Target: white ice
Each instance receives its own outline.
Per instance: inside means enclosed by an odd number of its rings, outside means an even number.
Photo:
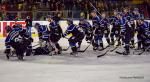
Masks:
[[[25,61],[18,61],[17,58],[12,58],[9,60],[6,59],[4,53],[3,54],[4,46],[4,39],[1,39],[0,42],[0,82],[150,82],[150,55],[149,53],[145,53],[142,55],[134,55],[132,54],[128,56],[124,56],[116,54],[113,52],[109,53],[105,56],[98,58],[96,56],[101,54],[105,52],[105,50],[100,52],[98,51],[96,52],[92,51],[92,47],[91,47],[84,53],[79,53],[77,58],[69,55],[70,50],[65,52],[64,51],[62,55],[54,56],[35,56],[25,57]],[[61,39],[60,43],[64,49],[65,48],[68,47],[68,43],[67,39]],[[84,41],[81,49],[84,49],[87,45],[88,44]],[[120,47],[116,50],[122,50],[123,48],[124,47]],[[37,44],[38,40],[35,40],[34,44],[33,45]],[[137,53],[139,52],[135,52],[135,54]],[[107,45],[106,42],[105,45]],[[133,53],[133,51],[130,52]]]

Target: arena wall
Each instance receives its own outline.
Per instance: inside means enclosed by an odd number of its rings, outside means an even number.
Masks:
[[[0,37],[6,37],[6,33],[5,28],[7,25],[13,26],[15,21],[0,21]],[[64,32],[66,30],[67,26],[68,26],[66,21],[65,20],[61,20],[59,23],[63,30]],[[35,23],[41,23],[39,24],[44,25],[48,26],[49,24],[49,22],[47,21],[33,21],[32,25],[33,25],[34,27]],[[32,28],[32,35],[33,37],[37,36],[37,31],[33,26]],[[25,21],[19,21],[17,22],[23,26],[23,28],[25,28],[25,24],[26,26]],[[75,23],[73,24],[77,24],[80,22],[77,20],[72,21]],[[92,24],[92,23],[90,20],[89,22]]]

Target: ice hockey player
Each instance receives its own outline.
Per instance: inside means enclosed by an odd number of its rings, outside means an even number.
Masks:
[[[5,44],[6,48],[5,53],[10,53],[11,47],[15,49],[16,53],[17,56],[19,60],[23,60],[24,55],[24,51],[25,53],[28,47],[31,43],[32,41],[33,43],[33,39],[29,36],[27,35],[26,30],[25,28],[24,30],[20,24],[16,24],[14,25],[12,30],[9,29],[12,27],[6,27],[6,32],[7,30],[8,35],[5,40]]]
[[[26,32],[31,38],[32,36],[31,30],[32,26],[32,20],[30,16],[27,16],[25,21],[26,23],[26,28],[27,32]],[[30,56],[31,53],[29,52],[32,52],[32,45],[30,45],[28,46],[28,50],[27,54],[28,52],[27,56]]]
[[[100,22],[100,27],[104,29],[104,34],[103,32],[105,39],[106,37],[106,40],[109,46],[110,42],[109,34],[110,34],[109,21],[106,16],[106,13],[102,13],[101,17],[102,15],[102,18]]]
[[[78,43],[77,50],[78,51],[80,51],[81,45],[84,38],[85,37],[85,33],[87,29],[85,29],[85,28],[78,25],[75,25],[76,27],[80,32],[80,38],[78,40],[77,45]],[[90,39],[90,36],[86,36],[86,39]],[[90,40],[89,44],[91,42]],[[88,28],[88,30],[89,30],[89,29]],[[90,34],[89,33],[89,35],[90,35]]]
[[[40,46],[42,46],[42,42],[44,41],[49,42],[50,33],[48,29],[45,25],[41,25],[38,23],[36,23],[34,27],[35,27],[35,28],[38,32],[39,42],[40,40],[39,44],[40,42]]]
[[[132,32],[131,37],[132,35],[130,47],[133,48],[135,48],[135,43],[134,39],[135,35],[135,26],[136,28],[135,24],[136,25],[134,20],[135,18],[133,14],[130,10],[129,8],[124,8],[122,15],[123,22],[124,22],[128,21],[129,16],[130,18],[130,22],[132,27],[131,31],[132,29]],[[125,23],[121,24],[123,25]],[[123,27],[124,26],[122,26],[122,27]]]
[[[131,36],[131,42],[130,46],[131,48],[135,48],[135,38],[134,40],[135,36],[135,32],[136,34],[135,28],[136,30],[135,25],[135,23],[133,17],[130,17],[130,23],[132,28],[131,31],[132,31]]]
[[[63,37],[68,36],[66,35],[72,34],[72,36],[68,39],[69,43],[69,44],[71,47],[72,53],[71,51],[70,55],[75,55],[76,57],[77,53],[77,48],[76,44],[84,38],[83,31],[82,32],[79,28],[78,30],[78,26],[74,25],[72,20],[71,19],[67,19],[67,23],[68,25],[67,29],[63,35]]]
[[[136,33],[136,29],[138,26],[138,20],[142,18],[143,20],[144,18],[145,17],[141,14],[140,13],[138,8],[134,8],[132,14],[133,24],[132,25],[135,30],[134,32],[135,33]],[[134,38],[133,38],[132,38],[131,43],[131,47],[134,48],[135,47]],[[134,36],[133,37],[135,37],[135,34],[134,34]],[[133,45],[133,43],[134,43],[134,44]]]
[[[62,14],[60,13],[56,13],[53,18],[53,21],[54,19],[57,24],[58,24],[61,19]]]
[[[144,50],[149,51],[150,51],[150,29],[147,33],[146,40],[145,41],[145,45],[146,45]]]
[[[104,48],[103,45],[103,41],[102,41],[104,29],[101,27],[100,28],[100,24],[101,18],[97,15],[96,10],[95,12],[94,10],[90,13],[92,17],[93,29],[93,41],[92,46],[93,44],[93,50],[99,50],[100,48],[100,50]]]
[[[26,23],[26,25],[27,31],[30,37],[31,37],[31,33],[32,23],[32,18],[31,20],[30,16],[27,16],[25,21]]]
[[[34,52],[34,55],[44,55],[49,54],[51,50],[50,51],[50,47],[51,47],[49,43],[50,43],[49,38],[50,40],[49,36],[50,38],[50,33],[48,29],[45,25],[41,25],[38,23],[36,23],[35,26],[34,26],[38,33],[39,41],[40,47],[36,48]]]
[[[125,47],[125,52],[124,50],[123,55],[129,55],[130,53],[130,42],[133,37],[134,33],[133,35],[134,32],[132,24],[132,21],[130,16],[128,16],[127,18],[126,16],[126,21],[124,26],[122,27],[121,32],[122,36],[124,36],[124,40],[123,38],[125,45],[124,49]]]
[[[138,49],[143,49],[144,50],[146,46],[146,43],[145,43],[147,39],[148,36],[150,36],[149,33],[149,28],[147,24],[144,20],[143,18],[142,18],[138,20],[137,23],[138,24],[136,30],[138,33],[137,37],[138,41]]]
[[[133,17],[136,22],[139,18],[145,19],[144,18],[144,16],[140,13],[138,8],[135,8],[133,11]]]
[[[86,38],[85,38],[87,42],[88,40],[89,44],[92,40],[93,34],[93,30],[91,24],[83,18],[81,18],[79,24],[79,28],[80,26],[83,30]]]
[[[58,23],[58,20],[56,23],[52,16],[48,16],[47,19],[49,22],[50,36],[50,40],[55,50],[55,53],[53,54],[61,54],[62,49],[58,42],[62,36],[63,34],[63,33],[62,29]]]
[[[122,18],[120,13],[117,12],[116,14],[116,11],[114,11],[114,17],[113,15],[110,19],[110,21],[112,25],[112,27],[110,35],[111,41],[111,45],[114,45],[115,44],[114,39],[114,35],[115,37],[116,38],[118,42],[117,46],[121,45],[121,40],[120,42],[121,36],[120,37],[121,25],[121,18]]]

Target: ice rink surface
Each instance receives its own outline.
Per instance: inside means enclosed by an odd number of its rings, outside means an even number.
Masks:
[[[5,47],[4,46],[4,39],[0,39],[0,50],[1,48],[0,55],[0,82],[150,82],[150,53],[145,53],[142,55],[135,55],[140,52],[135,52],[133,55],[133,50],[131,50],[131,55],[127,56],[119,55],[113,52],[110,52],[104,56],[100,58],[97,58],[97,55],[104,53],[107,49],[103,51],[95,51],[97,52],[92,51],[92,47],[90,46],[86,52],[77,54],[79,55],[77,56],[79,57],[69,56],[70,50],[63,52],[62,55],[52,56],[47,56],[45,55],[25,57],[25,61],[18,61],[15,57],[8,60],[6,59],[4,54],[3,52]],[[68,47],[68,43],[66,39],[61,39],[60,43],[64,49]],[[84,41],[81,49],[85,49],[85,48],[88,44]],[[124,47],[120,47],[116,50],[118,51],[122,51]],[[35,41],[33,45],[37,44],[38,40],[35,40]]]

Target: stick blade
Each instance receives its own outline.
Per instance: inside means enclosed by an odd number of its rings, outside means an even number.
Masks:
[[[98,55],[97,58],[103,57],[105,54],[100,54],[102,55]]]
[[[116,53],[122,55],[124,53],[117,51],[116,52]]]
[[[84,50],[82,51],[77,51],[80,52],[86,52]]]

